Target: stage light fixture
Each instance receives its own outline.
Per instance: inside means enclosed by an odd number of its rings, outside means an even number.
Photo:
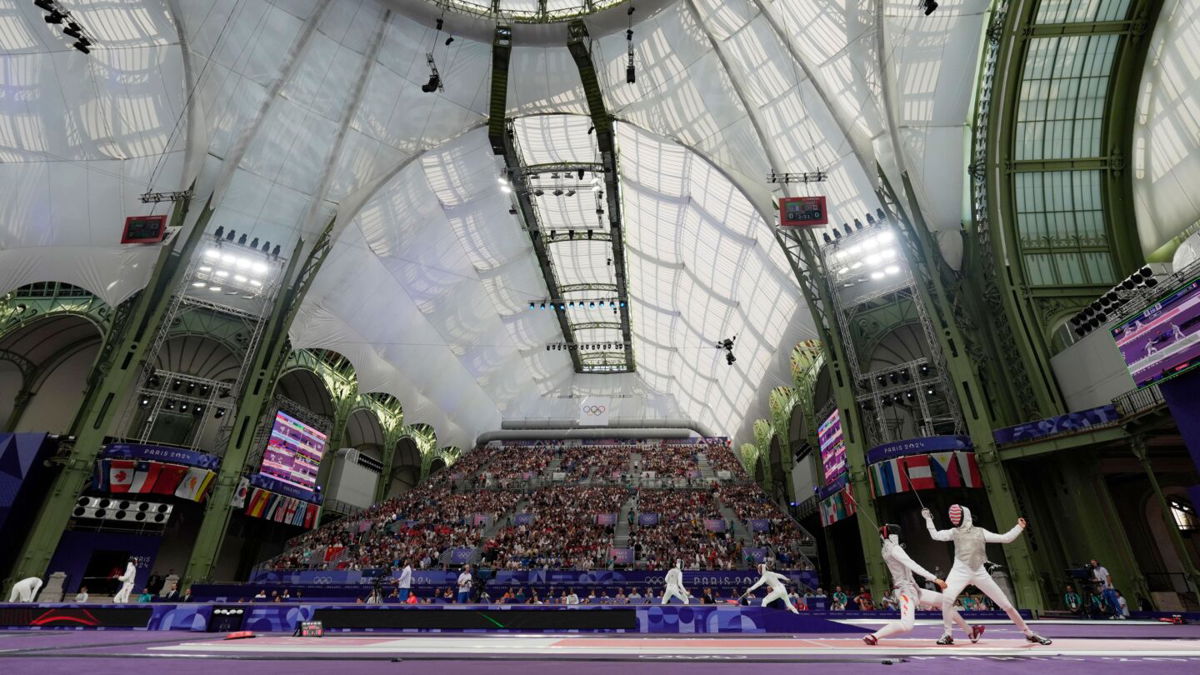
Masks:
[[[52,10],[44,17],[44,21],[49,24],[61,24],[66,17],[66,15],[56,10]]]
[[[63,33],[68,36],[78,39],[83,39],[82,28],[76,23],[70,21],[63,30]]]
[[[934,0],[923,0],[922,6],[925,16],[928,16],[934,12],[940,5]]]
[[[34,5],[48,12],[55,11],[55,7],[54,3],[50,0],[34,0]]]
[[[140,399],[139,403],[139,407],[144,408],[148,407],[148,406],[150,402],[148,398],[144,397]]]

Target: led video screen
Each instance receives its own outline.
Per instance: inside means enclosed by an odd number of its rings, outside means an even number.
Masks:
[[[315,489],[318,469],[325,450],[327,435],[279,410],[276,415],[267,448],[264,453],[260,471],[263,475],[311,492]]]
[[[839,475],[846,470],[845,445],[839,411],[835,409],[821,425],[818,430],[819,448],[823,469],[825,483],[829,484]]]
[[[1172,378],[1200,365],[1200,277],[1196,277],[1183,286],[1162,297],[1135,316],[1112,330],[1112,335],[1137,386],[1144,387]]]

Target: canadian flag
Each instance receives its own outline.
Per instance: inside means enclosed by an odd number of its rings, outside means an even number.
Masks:
[[[111,493],[125,493],[129,492],[133,479],[136,462],[129,460],[121,460],[115,459],[110,461],[109,486]]]

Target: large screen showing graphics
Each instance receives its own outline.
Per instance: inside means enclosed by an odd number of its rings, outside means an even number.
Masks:
[[[846,470],[845,445],[839,411],[835,409],[818,429],[819,449],[822,462],[825,483],[829,484],[840,474]]]
[[[1180,288],[1163,297],[1126,322],[1112,329],[1112,334],[1137,386],[1143,387],[1171,378],[1200,365],[1200,277],[1196,277]]]
[[[264,475],[311,492],[315,490],[318,469],[324,452],[327,438],[325,434],[279,410],[276,416],[260,470]]]

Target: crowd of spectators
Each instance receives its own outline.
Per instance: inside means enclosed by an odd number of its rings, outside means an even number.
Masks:
[[[700,443],[699,451],[702,452],[714,472],[727,471],[731,474],[733,481],[745,481],[749,479],[740,461],[726,439],[706,439]]]
[[[715,482],[702,489],[641,489],[636,492],[625,479],[633,468],[631,453],[641,455],[640,469],[668,476],[691,476],[700,471],[695,457],[699,448],[719,468],[725,456],[741,471],[725,439],[708,439],[699,443],[619,442],[579,445],[550,442],[490,445],[466,454],[451,470],[438,473],[414,490],[292,539],[287,550],[267,565],[277,569],[359,569],[411,565],[417,569],[449,566],[452,549],[481,547],[483,563],[501,569],[555,568],[596,569],[623,566],[611,557],[614,545],[632,547],[635,568],[666,570],[679,558],[687,569],[742,569],[753,565],[744,546],[768,548],[768,561],[786,568],[807,566],[793,547],[807,538],[802,529],[767,498],[758,485]],[[723,503],[748,527],[755,518],[769,521],[770,531],[754,533],[743,545],[719,510]],[[528,490],[522,479],[529,474],[546,473],[555,457],[568,478],[562,483]],[[615,523],[596,521],[599,514],[621,514],[623,503],[636,494],[635,507],[620,527],[629,529],[628,541],[617,541]],[[641,525],[636,514],[657,513],[657,524]],[[488,528],[499,520],[503,527],[485,539]],[[520,513],[531,514],[532,522],[515,522]],[[613,483],[606,484],[615,475],[623,479]]]
[[[567,480],[581,480],[590,476],[595,479],[607,481],[621,481],[630,474],[630,451],[634,446],[630,444],[614,444],[581,445],[564,448],[561,454],[560,470],[566,475]]]
[[[768,532],[753,532],[754,547],[768,548],[781,565],[790,566],[796,565],[799,561],[794,552],[796,546],[813,544],[812,540],[797,523],[772,502],[759,485],[752,483],[717,486],[714,494],[716,498],[734,511],[735,515],[749,528],[754,520],[767,520],[770,528]]]
[[[639,471],[654,471],[659,478],[699,478],[699,466],[697,462],[695,445],[663,444],[642,448],[639,452],[641,459],[639,465]]]
[[[542,487],[531,494],[520,512],[532,514],[532,524],[511,524],[500,531],[483,546],[483,559],[486,564],[503,569],[554,568],[595,569],[609,566],[615,527],[611,524],[598,524],[598,514],[617,514],[629,495],[625,488],[613,486],[563,486]]]
[[[636,508],[639,515],[629,539],[629,545],[633,547],[638,566],[653,570],[670,568],[676,559],[681,559],[687,569],[729,569],[740,568],[743,555],[740,545],[732,535],[726,522],[723,532],[706,529],[705,519],[721,519],[717,504],[710,490],[642,490],[638,492]],[[640,514],[658,514],[658,523],[653,525],[640,525]]]

